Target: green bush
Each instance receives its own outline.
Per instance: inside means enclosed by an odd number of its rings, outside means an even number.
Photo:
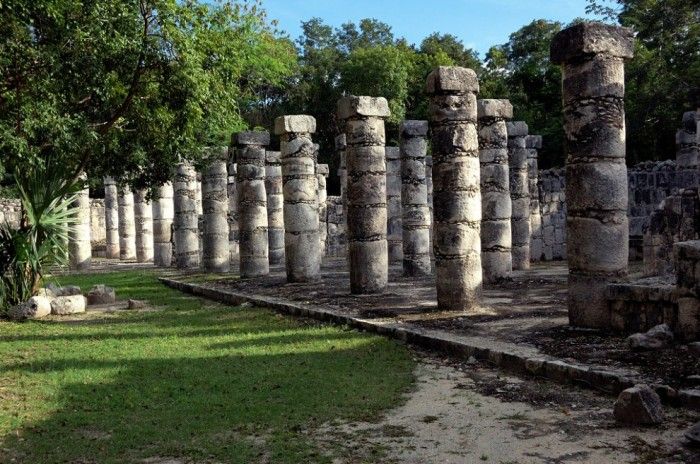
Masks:
[[[82,182],[49,157],[41,165],[29,170],[15,172],[13,178],[21,201],[22,215],[19,229],[12,230],[7,223],[0,224],[0,312],[4,312],[11,307],[25,301],[37,292],[41,286],[43,271],[52,266],[66,264],[67,256],[68,234],[75,222],[75,209],[71,206],[76,198],[76,193],[82,186]]]

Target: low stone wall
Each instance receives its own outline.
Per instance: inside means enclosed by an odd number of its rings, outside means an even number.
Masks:
[[[644,232],[649,226],[651,215],[667,197],[677,192],[681,185],[682,176],[678,175],[676,162],[672,160],[656,162],[646,162],[635,165],[628,170],[629,202],[628,212],[630,228],[630,259],[642,259],[643,253],[643,240]]]
[[[677,273],[677,294],[678,298],[677,333],[687,339],[697,339],[700,334],[700,240],[675,243],[674,251]]]
[[[665,323],[669,325],[675,333],[678,319],[678,309],[676,288],[672,280],[653,279],[609,285],[606,292],[610,310],[610,326],[612,330],[624,333],[644,332],[657,325]]]
[[[700,191],[696,188],[683,190],[677,194],[673,194],[664,199],[659,207],[650,215],[647,226],[644,231],[643,244],[644,271],[645,275],[652,276],[673,274],[675,270],[673,248],[675,243],[684,241],[700,239]]]

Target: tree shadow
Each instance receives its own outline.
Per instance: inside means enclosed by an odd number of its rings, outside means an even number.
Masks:
[[[110,463],[139,462],[151,457],[186,457],[186,462],[219,462],[234,463],[261,462],[263,456],[272,462],[325,462],[325,458],[309,442],[314,426],[334,419],[369,419],[399,400],[412,381],[412,362],[406,350],[390,341],[352,331],[342,332],[326,327],[310,327],[306,333],[292,320],[261,310],[228,311],[170,312],[159,318],[150,313],[131,321],[134,327],[121,323],[103,330],[86,329],[76,337],[43,342],[44,348],[70,347],[70,355],[45,355],[40,359],[4,365],[14,376],[28,379],[28,395],[47,395],[42,400],[55,407],[53,412],[6,435],[0,441],[9,462],[34,463]],[[15,345],[27,346],[37,340],[30,337],[13,339]],[[126,331],[127,338],[114,340],[114,327]],[[142,332],[145,326],[150,332],[138,337],[132,332]]]

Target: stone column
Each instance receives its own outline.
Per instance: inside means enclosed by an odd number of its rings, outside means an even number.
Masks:
[[[347,175],[346,152],[347,145],[346,140],[346,134],[341,134],[335,137],[335,144],[336,150],[338,154],[339,160],[339,168],[337,173],[340,179],[340,195],[344,202],[345,202],[347,187]]]
[[[173,191],[173,184],[169,182],[158,188],[158,198],[152,202],[153,226],[154,258],[154,265],[161,267],[170,267],[172,264],[173,251],[172,246],[172,229],[174,216]]]
[[[604,328],[610,325],[610,314],[605,295],[605,288],[610,281],[626,275],[628,267],[628,188],[625,158],[624,79],[624,60],[633,57],[633,35],[630,29],[594,23],[581,23],[563,30],[555,37],[551,46],[551,62],[562,64],[564,119],[564,125],[567,141],[566,190],[567,222],[567,249],[569,269],[569,288],[568,307],[570,323],[575,326]]]
[[[284,210],[283,183],[281,161],[281,152],[275,151],[266,151],[266,174],[265,183],[267,198],[268,232],[269,256],[269,264],[283,264],[285,261],[285,243]]]
[[[401,160],[399,147],[385,147],[386,162],[387,216],[387,236],[389,263],[399,263],[403,261],[402,228],[401,185]]]
[[[203,214],[202,191],[202,176],[200,172],[196,172],[196,186],[195,184],[196,210],[199,217]]]
[[[173,184],[174,194],[174,227],[175,255],[176,267],[180,269],[191,269],[198,268],[200,264],[198,215],[197,210],[197,174],[191,163],[185,161],[178,164],[175,179]]]
[[[209,157],[208,164],[202,175],[202,205],[204,217],[202,260],[203,268],[207,271],[217,273],[225,273],[230,271],[229,228],[227,217],[228,207],[227,183],[228,179],[227,166],[228,151],[227,147],[209,149]]]
[[[387,100],[383,98],[348,96],[338,100],[338,118],[345,121],[347,149],[346,156],[348,181],[347,188],[347,217],[350,279],[351,293],[356,294],[382,293],[388,284],[387,204],[386,191],[386,165],[384,120],[390,113]]]
[[[87,185],[87,176],[83,173],[80,181],[84,183],[85,187],[78,192],[75,200],[72,205],[76,210],[76,222],[69,233],[69,260],[70,268],[76,270],[86,270],[90,268],[92,254],[91,241],[89,188]]]
[[[531,262],[538,262],[542,260],[543,252],[543,233],[538,184],[538,151],[542,146],[542,136],[538,135],[529,135],[526,139],[526,146],[528,153],[528,188],[530,199],[530,228],[531,232],[530,251],[530,258]]]
[[[347,184],[348,178],[347,174],[346,151],[347,146],[345,134],[340,134],[335,139],[336,152],[338,152],[339,160],[339,167],[337,174],[340,180],[340,198],[342,210],[342,221],[339,226],[343,229],[339,233],[342,238],[342,250],[340,253],[347,256]]]
[[[141,263],[152,262],[154,255],[153,220],[151,202],[147,199],[148,191],[144,189],[139,189],[134,194],[134,211],[136,230],[136,252],[137,262]]]
[[[312,116],[302,115],[291,115],[277,118],[275,122],[275,133],[280,136],[281,146],[284,206],[285,244],[285,257],[287,280],[291,282],[306,282],[320,279],[321,250],[319,244],[319,217],[317,191],[317,181],[315,173],[315,148],[311,138],[316,128],[316,121]]]
[[[433,238],[434,229],[433,226],[434,222],[433,205],[433,183],[432,170],[433,164],[432,155],[427,155],[425,160],[426,162],[426,183],[428,200],[428,204],[430,215],[430,227],[429,231],[430,237],[430,251],[432,257],[434,255]]]
[[[459,67],[439,67],[427,77],[427,92],[430,97],[429,106],[433,160],[434,246],[438,308],[442,310],[467,311],[474,309],[478,304],[482,286],[481,245],[480,233],[481,213],[480,168],[478,148],[476,93],[479,89],[477,77],[473,70]]]
[[[238,204],[236,183],[237,171],[237,165],[235,162],[235,149],[229,148],[229,161],[227,165],[228,177],[227,191],[228,201],[228,212],[227,216],[229,229],[229,241],[230,259],[231,263],[239,263],[239,234],[238,225],[237,202]],[[235,144],[235,140],[232,142]]]
[[[269,144],[270,136],[268,132],[259,132],[250,131],[238,133],[236,138],[237,144],[236,156],[237,166],[237,194],[238,202],[237,206],[239,231],[239,249],[240,277],[249,278],[269,275],[268,221],[267,216],[267,197],[265,187],[265,168],[266,152],[265,147]]]
[[[699,115],[694,111],[683,113],[682,122],[682,128],[676,132],[676,160],[678,184],[686,188],[692,188],[700,185],[700,175],[699,171],[700,161],[700,150],[698,142],[697,126],[696,119]]]
[[[317,164],[316,167],[317,189],[317,193],[319,217],[319,240],[322,256],[325,256],[327,247],[327,184],[326,179],[329,173],[329,166],[326,164]]]
[[[136,232],[134,210],[134,197],[132,191],[127,188],[119,191],[118,198],[119,234],[120,260],[129,260],[136,259],[136,240],[135,238]]]
[[[512,232],[512,264],[514,270],[525,270],[530,268],[530,242],[531,238],[530,223],[530,202],[528,168],[528,152],[526,148],[526,140],[528,133],[528,126],[524,121],[507,122],[508,140],[509,176],[510,180],[509,184],[512,203],[511,228]]]
[[[400,129],[400,143],[402,219],[403,271],[405,276],[426,276],[431,274],[430,245],[430,210],[428,204],[428,199],[426,173],[426,162],[428,121],[407,120],[402,122]]]
[[[478,101],[479,147],[482,205],[481,238],[482,265],[485,282],[494,283],[510,278],[513,269],[512,254],[512,236],[511,225],[512,205],[509,182],[508,134],[506,120],[512,118],[512,106],[508,100],[498,99],[484,99]]]
[[[106,238],[106,257],[110,259],[118,259],[120,251],[119,242],[119,222],[118,199],[118,191],[115,180],[110,177],[104,177],[105,201],[105,216]]]

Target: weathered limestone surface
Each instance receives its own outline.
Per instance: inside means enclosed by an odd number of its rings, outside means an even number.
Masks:
[[[106,232],[104,200],[103,198],[90,198],[90,238],[92,246],[92,253],[93,257],[97,256],[102,257],[106,257],[105,245],[106,241]]]
[[[118,195],[119,240],[120,260],[130,260],[136,258],[136,243],[135,238],[136,232],[134,210],[134,197],[132,191],[127,189],[122,189]]]
[[[340,196],[339,201],[340,207],[340,211],[332,211],[333,207],[329,205],[328,233],[329,241],[327,249],[328,254],[332,256],[347,256],[347,182],[348,178],[347,174],[346,153],[346,134],[341,134],[335,137],[335,146],[339,161],[339,167],[337,173],[340,180]],[[333,222],[338,218],[342,220]]]
[[[72,206],[76,209],[76,223],[69,233],[69,262],[71,269],[80,270],[84,270],[89,269],[91,263],[92,251],[90,233],[90,208],[89,189],[87,186],[78,192],[75,200]],[[87,181],[87,177],[84,173],[81,177],[82,181]]]
[[[695,340],[700,338],[700,240],[680,242],[674,245],[674,253],[676,262],[677,276],[678,310],[678,320],[676,334],[687,340]]]
[[[512,203],[509,185],[508,138],[506,119],[512,118],[512,106],[508,100],[486,99],[477,101],[479,140],[479,154],[480,162],[482,210],[481,233],[481,255],[484,280],[490,283],[497,282],[510,277],[513,270],[511,226]]]
[[[136,230],[136,247],[137,263],[153,262],[154,252],[153,219],[152,212],[152,206],[150,200],[147,200],[148,191],[144,189],[139,189],[134,194],[134,211]]]
[[[270,264],[281,264],[285,262],[284,227],[284,208],[283,183],[281,161],[281,152],[273,151],[266,151],[266,174],[265,183],[267,198],[268,230],[269,258]]]
[[[562,167],[539,171],[538,179],[538,187],[539,203],[541,211],[543,252],[542,251],[543,260],[548,261],[566,259],[566,222],[565,171]]]
[[[575,326],[603,328],[610,326],[610,314],[603,290],[609,282],[627,274],[629,229],[627,216],[628,190],[625,160],[624,79],[624,60],[633,57],[633,35],[630,29],[594,23],[580,23],[558,33],[551,45],[551,62],[562,64],[564,119],[567,142],[567,240],[569,271],[569,289],[568,306],[570,323]]]
[[[327,228],[328,224],[327,199],[327,182],[326,180],[329,174],[329,166],[326,164],[317,164],[316,167],[317,189],[317,193],[319,217],[319,240],[322,256],[326,255],[327,245]]]
[[[346,256],[347,242],[344,211],[341,196],[329,196],[327,200],[327,255],[337,257]]]
[[[430,97],[429,108],[431,130],[434,215],[434,246],[438,308],[442,310],[468,311],[477,307],[482,287],[481,242],[480,233],[481,209],[480,170],[477,127],[477,103],[476,94],[480,88],[475,72],[471,69],[456,67],[439,67],[427,77],[427,91]]]
[[[388,253],[390,263],[397,263],[403,261],[402,229],[402,218],[401,195],[402,184],[401,179],[401,160],[399,147],[385,147],[386,161],[387,219],[387,231]]]
[[[537,262],[542,260],[543,250],[543,236],[541,210],[539,201],[538,182],[538,151],[542,146],[542,136],[536,135],[529,135],[526,139],[526,146],[528,153],[528,172],[529,184],[530,206],[530,228],[531,232],[530,251],[530,256],[531,262]]]
[[[291,115],[277,118],[275,122],[275,133],[280,135],[281,145],[284,209],[285,239],[285,259],[287,279],[290,282],[306,282],[320,279],[321,252],[319,238],[319,217],[315,154],[316,150],[311,138],[316,128],[316,122],[313,117],[305,115]]]
[[[507,122],[510,189],[512,204],[511,226],[512,236],[512,258],[513,270],[530,269],[530,243],[531,239],[530,222],[530,201],[528,171],[528,151],[526,147],[526,139],[528,135],[528,126],[524,121]]]
[[[674,255],[674,243],[696,240],[700,238],[700,188],[688,188],[666,197],[648,219],[648,225],[644,231],[643,244],[644,275],[651,276],[673,275],[677,270]]]
[[[430,209],[428,205],[428,196],[426,174],[427,135],[429,126],[427,121],[407,120],[400,125],[400,142],[402,222],[403,270],[405,276],[421,276],[430,275],[431,271],[430,246]]]
[[[386,181],[385,138],[384,120],[390,113],[387,100],[383,98],[348,96],[338,100],[338,118],[345,120],[347,176],[347,215],[349,264],[351,293],[356,294],[382,293],[388,284],[387,208]]]
[[[202,175],[202,200],[204,217],[202,259],[203,268],[208,271],[218,273],[225,273],[230,271],[229,228],[227,216],[228,210],[228,198],[227,191],[228,177],[227,166],[228,148],[210,148],[208,164]]]
[[[115,180],[110,177],[104,177],[105,201],[105,217],[106,239],[106,257],[110,259],[119,259],[119,221],[118,198],[118,191]]]
[[[237,171],[237,165],[235,161],[235,149],[231,148],[229,151],[229,161],[227,165],[228,177],[227,193],[228,197],[228,212],[227,216],[229,228],[229,241],[230,259],[232,263],[238,263],[239,259],[239,236],[238,223],[237,202],[238,204],[236,183]]]
[[[171,267],[173,255],[172,234],[173,221],[174,217],[173,188],[173,184],[169,182],[158,188],[157,197],[152,203],[153,225],[154,259],[154,265],[161,267]]]
[[[198,268],[200,264],[199,241],[199,228],[197,208],[197,177],[195,169],[188,161],[179,163],[173,184],[174,194],[174,228],[175,258],[177,269],[191,269]]]
[[[249,278],[267,275],[269,271],[268,223],[267,216],[267,196],[265,186],[265,172],[266,152],[265,148],[269,143],[270,138],[268,132],[251,132],[237,133],[237,148],[236,152],[237,170],[237,209],[239,232],[239,252],[240,272],[241,278]]]

